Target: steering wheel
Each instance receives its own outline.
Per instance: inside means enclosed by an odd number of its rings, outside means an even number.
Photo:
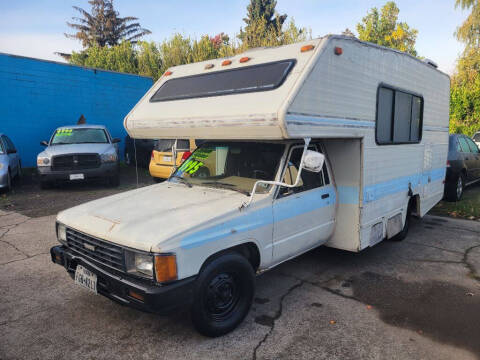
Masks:
[[[253,174],[255,179],[262,180],[267,180],[269,178],[269,174],[266,171],[262,170],[253,170]]]

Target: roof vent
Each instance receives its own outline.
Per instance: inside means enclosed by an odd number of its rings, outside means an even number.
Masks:
[[[427,58],[426,57],[423,61],[429,65],[437,69],[438,68],[438,64],[432,60]]]

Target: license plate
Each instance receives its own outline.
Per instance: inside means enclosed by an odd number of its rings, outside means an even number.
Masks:
[[[84,174],[70,174],[69,176],[70,180],[83,180],[84,178]]]
[[[163,161],[166,162],[170,162],[172,161],[172,157],[170,156],[163,156]]]
[[[75,273],[75,283],[95,293],[96,295],[97,291],[97,278],[96,274],[93,273],[87,269],[80,265],[77,265],[77,267]]]

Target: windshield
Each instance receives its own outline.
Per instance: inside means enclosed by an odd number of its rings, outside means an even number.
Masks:
[[[160,152],[171,152],[174,145],[175,141],[174,139],[162,139],[160,140],[156,140],[155,142],[154,149]]]
[[[243,142],[208,142],[203,144],[178,168],[169,181],[211,187],[223,188],[249,195],[254,185],[257,180],[274,180],[285,146],[285,144]],[[265,193],[269,191],[271,185],[261,184],[257,188],[257,193]]]
[[[233,69],[171,79],[165,82],[155,93],[151,98],[149,102],[166,101],[193,98],[236,94],[241,93],[273,90],[281,86],[287,76],[295,64],[295,60],[284,60],[281,61],[237,68]]]
[[[57,129],[51,141],[51,145],[66,144],[98,143],[108,143],[108,139],[106,134],[103,129],[95,128],[74,128],[70,129],[66,128]]]

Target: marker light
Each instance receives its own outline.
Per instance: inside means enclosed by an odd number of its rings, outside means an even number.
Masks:
[[[166,71],[164,74],[164,76],[168,76],[172,75],[172,71]]]
[[[306,45],[301,47],[301,52],[305,52],[310,51],[314,49],[314,45]]]
[[[243,57],[241,58],[240,58],[239,62],[242,63],[248,62],[250,59],[249,57]]]
[[[206,64],[204,68],[205,69],[210,69],[214,67],[214,64]]]
[[[192,153],[189,151],[185,151],[182,156],[182,161],[186,160]]]
[[[224,66],[230,65],[232,62],[231,60],[224,60],[221,65]]]
[[[340,47],[335,47],[334,50],[335,55],[337,55],[338,56],[343,54],[343,49]]]
[[[155,255],[155,273],[157,282],[165,282],[175,280],[177,279],[177,272],[176,255]]]

